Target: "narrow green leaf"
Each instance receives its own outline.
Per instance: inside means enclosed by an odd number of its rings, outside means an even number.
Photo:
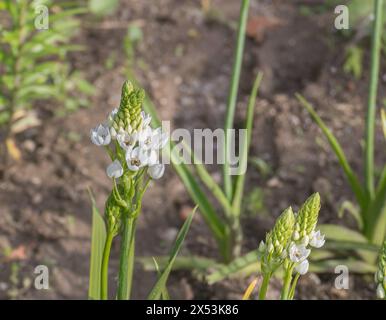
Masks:
[[[241,203],[243,195],[244,190],[245,180],[248,158],[249,151],[253,127],[254,112],[257,93],[261,83],[263,75],[262,73],[258,73],[253,86],[249,100],[248,104],[245,128],[247,131],[247,133],[241,149],[242,153],[240,154],[239,167],[242,170],[246,170],[238,175],[236,179],[235,190],[232,204],[233,210],[233,214],[239,217],[241,210]]]
[[[112,13],[117,9],[119,2],[118,0],[90,0],[89,3],[89,8],[92,13],[101,16],[107,15]]]
[[[307,110],[310,114],[313,119],[317,124],[320,128],[326,137],[331,147],[335,153],[351,187],[361,208],[365,208],[365,194],[361,186],[357,177],[353,171],[347,160],[345,155],[339,143],[335,137],[325,124],[324,122],[318,115],[312,106],[304,97],[297,93],[296,96],[299,101]]]
[[[194,215],[197,209],[197,205],[184,223],[178,235],[175,243],[171,251],[170,258],[168,263],[155,285],[151,291],[148,297],[149,300],[156,300],[160,299],[162,293],[165,289],[168,278],[173,266],[175,260],[180,250],[191,225]]]
[[[106,229],[104,220],[99,212],[97,207],[91,190],[89,188],[89,195],[92,205],[92,223],[91,246],[90,267],[89,282],[89,286],[88,295],[90,299],[98,300],[102,297],[100,295],[101,275],[101,265],[104,247],[106,239]]]
[[[329,240],[340,241],[347,241],[358,242],[367,243],[368,241],[366,237],[360,233],[343,226],[332,224],[322,224],[318,226],[320,227],[319,228],[326,236],[326,244],[327,244]]]
[[[247,269],[252,267],[255,271],[259,270],[260,266],[259,259],[260,261],[260,254],[258,250],[254,250],[241,257],[237,258],[228,265],[222,265],[218,267],[215,271],[208,275],[206,280],[209,284],[213,284],[222,280],[229,277],[236,276],[241,273],[243,273]]]
[[[340,218],[342,218],[345,212],[347,212],[353,216],[357,223],[358,227],[359,230],[363,230],[364,225],[363,220],[361,215],[360,210],[355,204],[350,201],[344,201],[340,207],[339,209],[338,216]]]
[[[354,250],[366,261],[371,261],[374,257],[373,253],[372,253],[367,250],[360,249],[360,244],[362,244],[362,247],[366,248],[370,245],[367,238],[365,236],[358,232],[342,226],[329,224],[319,225],[320,231],[326,235],[326,248],[332,248],[339,249],[339,243],[340,245],[340,249]],[[348,244],[345,248],[343,247],[344,243]],[[333,246],[335,242],[335,247]]]
[[[235,58],[233,66],[232,74],[228,99],[225,123],[224,128],[226,135],[224,153],[225,151],[224,158],[225,162],[223,168],[223,176],[225,193],[230,202],[232,200],[233,193],[232,188],[232,181],[230,173],[230,168],[228,158],[228,154],[230,150],[231,140],[228,136],[228,131],[233,128],[234,119],[240,78],[244,50],[245,38],[245,34],[248,16],[249,4],[250,0],[242,0],[241,4],[239,22],[237,40],[235,52]]]
[[[219,265],[217,261],[213,259],[204,257],[196,256],[180,256],[182,257],[177,257],[173,265],[173,270],[192,270],[197,271],[200,273],[205,273],[209,268],[213,268]],[[145,271],[156,271],[154,264],[153,259],[148,257],[139,257],[135,260],[140,263]],[[153,258],[155,258],[160,268],[163,269],[165,268],[169,260],[169,256],[157,256]]]
[[[375,273],[377,269],[375,265],[376,264],[372,264],[357,260],[343,259],[333,259],[329,260],[321,261],[317,262],[313,262],[310,266],[310,272],[321,273],[328,273],[335,272],[335,268],[340,265],[346,266],[350,272],[350,273],[367,274],[371,273]]]
[[[170,296],[166,287],[167,286],[165,286],[161,293],[161,299],[164,300],[170,300]],[[157,272],[158,277],[160,277],[162,273],[161,272],[158,264],[156,259],[153,256],[152,260],[153,259],[154,266]]]
[[[377,98],[381,52],[382,30],[384,26],[383,16],[382,18],[383,10],[383,0],[375,0],[374,9],[374,15],[372,35],[371,61],[370,74],[369,94],[368,99],[368,106],[366,118],[365,137],[365,180],[366,190],[370,197],[373,198],[375,186],[374,183],[374,143],[375,121]]]

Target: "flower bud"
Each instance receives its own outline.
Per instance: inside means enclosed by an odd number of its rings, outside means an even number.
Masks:
[[[305,242],[308,244],[311,235],[315,228],[317,223],[320,206],[320,197],[319,193],[315,193],[309,197],[301,207],[297,216],[296,222],[300,237],[300,240]]]

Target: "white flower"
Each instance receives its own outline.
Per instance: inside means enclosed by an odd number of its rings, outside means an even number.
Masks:
[[[139,147],[135,147],[134,149],[131,149],[126,152],[126,161],[129,169],[133,171],[137,171],[148,164],[148,160],[149,156],[147,152]]]
[[[154,164],[156,165],[149,166],[148,171],[149,176],[153,179],[159,179],[163,176],[165,169],[165,168],[164,164]]]
[[[148,126],[149,126],[149,123],[150,125],[152,119],[150,115],[145,113],[143,110],[141,113],[142,120],[143,119],[142,123],[142,127],[144,128]]]
[[[120,130],[120,131],[117,135],[117,140],[119,144],[122,148],[123,149],[127,151],[127,150],[131,150],[134,146],[138,139],[138,133],[135,132],[135,133],[130,134],[124,131],[125,130]]]
[[[123,169],[120,162],[117,160],[116,160],[110,164],[107,168],[106,171],[107,175],[111,178],[117,178],[121,177],[123,173]]]
[[[108,117],[108,125],[111,126],[112,126],[115,117],[118,112],[119,109],[118,108],[114,108],[111,112]]]
[[[378,284],[376,291],[377,297],[380,299],[384,299],[385,297],[385,291],[382,285],[383,284]]]
[[[159,164],[158,154],[157,151],[151,149],[149,150],[145,150],[145,151],[147,155],[148,161],[147,160],[147,165],[152,166],[158,164]]]
[[[306,248],[303,244],[297,245],[294,243],[292,243],[289,249],[289,256],[292,262],[298,263],[304,261],[309,255],[311,251],[311,250]]]
[[[308,259],[304,260],[299,264],[295,267],[295,270],[301,275],[303,275],[307,273],[308,272],[309,264],[308,260],[306,260]]]
[[[316,248],[320,248],[324,245],[325,241],[325,235],[321,234],[320,230],[316,231],[318,232],[312,232],[311,236],[310,245]]]
[[[109,129],[107,126],[100,124],[99,126],[91,130],[90,134],[91,136],[91,140],[95,145],[99,146],[106,145],[110,144],[111,140],[111,137]]]
[[[147,127],[143,129],[139,135],[139,142],[142,148],[146,149],[147,150],[151,149],[156,150],[162,149],[166,144],[168,140],[167,134],[163,132],[161,128],[160,127],[156,129],[153,130],[149,127]]]

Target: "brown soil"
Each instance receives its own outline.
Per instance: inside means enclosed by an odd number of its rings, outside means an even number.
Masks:
[[[231,26],[237,21],[239,6],[236,0],[212,0],[216,14],[211,19],[203,13],[198,1],[180,1],[176,0],[144,1],[122,0],[120,12],[94,23],[92,17],[85,17],[83,27],[76,41],[85,45],[86,51],[72,56],[73,66],[84,72],[97,89],[90,108],[78,111],[65,118],[48,117],[53,105],[44,105],[41,109],[45,124],[17,136],[23,157],[22,162],[16,163],[8,170],[6,179],[0,180],[0,252],[13,251],[14,260],[0,255],[0,298],[43,299],[82,299],[87,297],[91,210],[86,188],[91,187],[97,196],[98,207],[102,208],[111,186],[104,169],[108,163],[107,155],[89,142],[89,130],[104,119],[109,111],[119,103],[121,85],[125,78],[125,57],[122,45],[128,23],[135,23],[143,28],[144,40],[138,45],[136,72],[155,103],[162,119],[172,120],[175,126],[189,129],[209,127],[214,129],[222,126],[231,71],[235,33]],[[264,211],[270,215],[255,214],[245,218],[245,252],[255,248],[280,212],[290,204],[296,208],[312,191],[319,191],[324,202],[320,218],[321,222],[341,222],[337,217],[337,204],[352,197],[337,161],[317,127],[295,99],[294,91],[302,92],[314,103],[320,115],[337,136],[354,168],[360,170],[362,161],[361,140],[363,136],[367,79],[355,81],[341,71],[345,40],[332,32],[333,11],[317,16],[306,17],[299,13],[299,6],[292,1],[253,1],[249,17],[264,17],[281,21],[278,25],[266,27],[264,34],[247,40],[236,125],[241,126],[253,77],[259,69],[265,76],[256,109],[251,156],[262,158],[273,170],[266,178],[254,167],[250,165],[246,193],[258,187],[264,190]],[[138,256],[153,256],[167,253],[186,212],[193,204],[172,168],[168,167],[164,178],[150,187],[145,199],[138,229],[137,252]],[[184,270],[171,275],[169,286],[173,298],[182,299],[240,298],[250,279],[225,281],[210,287]],[[300,281],[297,299],[366,299],[375,297],[371,281],[359,276],[352,276],[350,290],[340,291],[333,288],[334,274],[319,275],[309,274]],[[202,219],[197,215],[182,254],[192,253],[217,258],[216,247]],[[143,271],[138,264],[136,271],[134,298],[145,298],[155,278],[153,273]],[[34,267],[42,263],[50,267],[50,291],[33,289]],[[385,163],[383,138],[378,127],[376,138],[378,164]],[[111,269],[111,282],[117,267],[118,246],[114,246]],[[268,297],[277,297],[278,285],[274,285]],[[106,60],[115,57],[112,69],[106,68]],[[209,168],[216,177],[220,177],[220,168]],[[381,93],[385,92],[385,85],[381,82]],[[349,218],[343,223],[353,225]]]

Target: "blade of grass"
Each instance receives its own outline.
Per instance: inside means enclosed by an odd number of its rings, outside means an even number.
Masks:
[[[370,85],[369,89],[368,106],[366,122],[365,155],[365,178],[366,190],[371,199],[374,195],[374,139],[375,123],[376,105],[379,73],[381,42],[383,23],[382,12],[383,14],[383,0],[375,0],[374,13],[375,19],[373,25],[372,40],[371,61]]]
[[[165,289],[168,278],[173,266],[175,260],[180,250],[191,225],[193,218],[198,206],[196,206],[191,213],[184,223],[178,235],[175,243],[171,251],[169,262],[163,271],[150,293],[149,292],[148,300],[157,300],[161,297],[162,293]]]
[[[237,98],[239,85],[245,40],[245,33],[248,15],[249,4],[250,0],[242,0],[240,12],[237,40],[234,63],[233,66],[231,81],[228,99],[225,123],[224,127],[225,133],[224,164],[223,168],[224,190],[227,197],[231,202],[233,196],[232,185],[228,155],[230,150],[231,142],[229,138],[229,130],[232,129],[233,125]]]
[[[92,222],[91,245],[90,270],[89,277],[89,283],[88,296],[90,299],[99,300],[101,297],[101,265],[103,253],[104,248],[106,239],[106,229],[104,221],[97,207],[91,190],[88,188],[89,196],[91,201],[92,207]]]
[[[166,287],[165,285],[161,293],[161,299],[164,300],[170,300],[170,296]],[[152,260],[153,259],[154,266],[157,272],[158,277],[160,277],[162,273],[161,272],[158,264],[156,259],[153,256]]]
[[[254,83],[248,104],[246,120],[245,129],[247,130],[247,134],[243,143],[242,153],[240,156],[240,167],[242,168],[247,166],[248,157],[251,140],[253,125],[254,113],[256,98],[263,76],[262,73],[258,73]],[[237,176],[236,180],[235,191],[233,200],[232,205],[233,210],[232,211],[234,215],[239,216],[241,209],[241,203],[244,189],[246,172]]]
[[[320,128],[326,137],[331,147],[335,153],[351,187],[359,204],[362,209],[365,207],[365,195],[357,177],[353,171],[347,160],[345,155],[339,143],[324,122],[318,115],[312,106],[304,97],[297,93],[296,96],[299,101],[307,110],[313,119],[317,124]]]

